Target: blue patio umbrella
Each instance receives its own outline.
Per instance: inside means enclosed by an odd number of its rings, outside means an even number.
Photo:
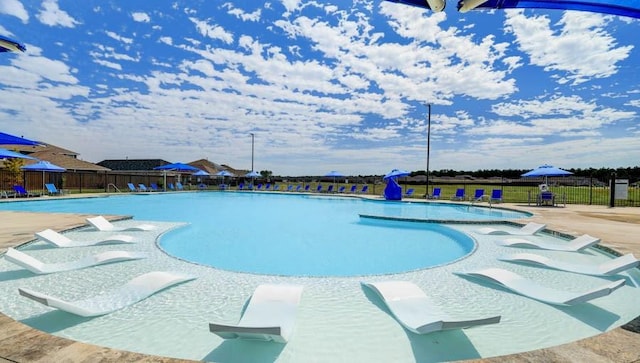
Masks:
[[[387,174],[383,177],[383,180],[387,180],[391,178],[393,178],[404,177],[410,175],[410,172],[403,170],[397,169],[393,169],[392,171]]]
[[[215,174],[216,176],[229,177],[233,177],[236,175],[226,170],[222,170]]]
[[[0,145],[33,145],[31,146],[39,145],[39,143],[35,141],[12,135],[2,132],[0,132]]]
[[[24,52],[27,48],[22,44],[14,40],[7,38],[3,36],[0,36],[0,52]]]
[[[244,175],[245,177],[252,178],[260,177],[261,175],[261,174],[255,171],[252,171]]]
[[[12,151],[2,148],[0,148],[0,159],[17,158],[27,159],[34,160],[38,160],[34,158],[17,152]]]
[[[45,172],[62,172],[66,171],[66,169],[57,165],[51,163],[47,161],[42,160],[32,164],[30,164],[22,167],[21,169],[25,171],[42,171],[42,176],[43,192],[45,189]]]
[[[573,173],[568,171],[545,164],[546,165],[542,165],[535,169],[521,175],[523,177],[545,177],[545,184],[547,184],[547,177],[572,175]]]
[[[336,181],[337,178],[341,178],[345,177],[345,175],[337,171],[330,171],[329,173],[325,174],[325,177],[332,177],[334,185],[335,185]],[[334,187],[335,189],[335,186]]]
[[[198,171],[191,175],[196,176],[210,176],[211,174],[203,170],[200,170]]]
[[[201,170],[186,163],[176,162],[178,163],[173,163],[167,164],[160,166],[154,168],[154,170],[160,170],[164,171],[163,175],[164,181],[163,188],[166,192],[166,171],[187,172],[197,172]]]

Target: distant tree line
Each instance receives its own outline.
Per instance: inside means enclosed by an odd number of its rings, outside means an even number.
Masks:
[[[594,178],[602,181],[609,180],[614,171],[617,179],[629,179],[631,183],[640,180],[640,166],[635,167],[617,168],[618,169],[608,168],[586,168],[588,169],[577,168],[563,169],[573,173],[573,176],[589,178]],[[502,177],[509,179],[518,179],[524,174],[532,169],[484,169],[473,171],[446,169],[436,171],[430,171],[430,176],[441,177],[454,177],[458,175],[469,175],[473,177],[480,178]],[[425,170],[411,172],[411,176],[424,175],[426,174]]]

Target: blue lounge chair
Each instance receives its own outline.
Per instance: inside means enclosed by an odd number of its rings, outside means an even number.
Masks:
[[[544,191],[539,194],[538,203],[538,205],[546,205],[555,206],[555,198],[553,193],[549,191]]]
[[[483,199],[482,198],[484,197],[484,189],[476,189],[475,192],[473,199],[474,201],[478,201]]]
[[[429,196],[428,195],[428,199],[439,199],[441,194],[441,188],[438,187],[433,189],[433,193]]]
[[[160,191],[160,190],[157,184],[155,183],[151,183],[150,186],[151,191],[157,192]]]
[[[412,196],[414,192],[414,188],[410,188],[405,192],[404,197],[410,197]]]
[[[332,193],[334,188],[334,186],[333,185],[329,185],[327,189],[327,193]]]
[[[359,193],[362,194],[368,193],[368,185],[364,185]]]
[[[319,183],[316,189],[316,192],[320,193],[322,190],[322,185],[320,184]]]
[[[175,190],[175,187],[173,183],[168,183],[168,189],[171,190]]]
[[[464,188],[458,188],[456,191],[455,195],[450,199],[454,200],[458,200],[461,201],[465,199],[465,192]]]
[[[39,196],[39,194],[28,191],[22,186],[18,185],[14,185],[13,188],[15,192],[15,195],[13,196],[20,197],[32,197]]]
[[[271,183],[267,183],[265,186],[265,190],[270,190],[271,188]]]
[[[287,190],[288,192],[292,192],[293,190],[293,185],[288,185]]]
[[[237,190],[243,190],[244,188],[244,183],[239,183],[241,184],[238,184]]]
[[[307,184],[304,189],[305,192],[309,192],[310,188],[310,185]]]
[[[182,182],[176,182],[176,189],[181,191],[185,189],[184,188],[182,184],[180,183]]]
[[[279,185],[275,184],[274,183],[273,190],[274,191],[278,191],[280,187]]]
[[[502,201],[502,189],[493,189],[492,192],[490,199],[491,202],[496,203],[501,203]]]
[[[302,190],[302,186],[300,185],[299,184],[296,188],[296,192],[300,192]]]
[[[49,195],[61,195],[63,194],[61,190],[58,190],[54,184],[45,184],[45,186],[47,190]]]
[[[261,183],[259,183],[256,188],[256,190],[261,191],[263,186],[263,184]]]
[[[357,191],[357,185],[353,184],[355,185],[352,185],[349,192],[352,194],[355,194]]]
[[[141,191],[145,192],[150,191],[146,186],[145,184],[141,183],[138,185],[139,191]]]
[[[127,183],[128,187],[131,192],[136,192],[137,190],[137,189],[133,183]]]
[[[345,186],[341,186],[338,190],[338,193],[344,193],[346,188]]]

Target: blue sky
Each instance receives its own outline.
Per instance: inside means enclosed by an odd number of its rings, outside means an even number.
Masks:
[[[384,1],[280,0],[270,1],[36,1],[0,0],[0,34],[19,40],[27,46],[26,53],[0,55],[0,130],[75,150],[85,160],[152,158],[186,162],[202,158],[241,169],[251,168],[251,134],[255,134],[255,170],[271,170],[276,175],[320,175],[334,169],[346,174],[383,174],[392,169],[425,170],[427,105],[432,104],[430,169],[474,170],[500,168],[530,169],[546,163],[565,168],[637,166],[640,159],[640,82],[638,36],[640,20],[585,12],[549,10],[505,10],[458,13],[452,1],[442,13]]]

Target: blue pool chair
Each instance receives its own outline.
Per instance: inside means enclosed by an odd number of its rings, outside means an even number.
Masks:
[[[240,183],[237,188],[237,190],[243,190],[244,188],[244,183]]]
[[[369,193],[368,192],[368,185],[364,185],[361,190],[360,193],[361,194]]]
[[[414,188],[410,188],[405,192],[404,197],[410,197],[412,196],[414,192]]]
[[[428,195],[428,199],[439,199],[441,194],[441,188],[438,187],[433,189],[433,193],[429,196]]]
[[[280,187],[279,185],[275,184],[274,183],[273,190],[274,191],[278,191]]]
[[[465,192],[464,188],[458,188],[456,191],[455,195],[450,199],[455,200],[461,201],[465,199]]]
[[[310,188],[310,185],[306,185],[304,189],[305,192],[309,192]]]
[[[49,195],[61,195],[63,194],[61,190],[58,190],[54,184],[45,184],[45,186]]]
[[[263,184],[261,183],[259,183],[256,188],[258,191],[262,190]]]
[[[500,189],[493,189],[492,192],[490,199],[491,202],[496,203],[501,203],[502,201],[502,190]]]
[[[157,192],[160,191],[160,190],[157,184],[155,183],[151,183],[150,186],[151,191]]]
[[[270,190],[271,188],[271,184],[269,183],[268,182],[265,186],[265,190]]]
[[[139,187],[139,191],[141,191],[146,192],[150,190],[146,187],[146,185],[141,183],[137,186]]]
[[[475,192],[473,199],[474,201],[478,201],[482,199],[484,196],[484,189],[476,189]]]
[[[357,185],[353,184],[355,185],[352,185],[349,192],[352,194],[355,194],[357,190]]]
[[[299,184],[296,188],[296,192],[300,192],[302,190],[302,186],[300,185]]]
[[[175,190],[174,184],[172,183],[168,183],[168,185],[167,185],[169,190]]]
[[[346,188],[345,186],[340,186],[338,190],[338,193],[344,193]]]
[[[334,186],[333,185],[329,185],[327,189],[327,193],[332,193],[334,188]]]
[[[316,192],[320,193],[322,190],[322,185],[320,184],[319,183],[316,189]]]
[[[15,196],[20,197],[28,197],[39,196],[39,194],[28,191],[22,186],[18,185],[14,185],[13,188],[15,192]]]

